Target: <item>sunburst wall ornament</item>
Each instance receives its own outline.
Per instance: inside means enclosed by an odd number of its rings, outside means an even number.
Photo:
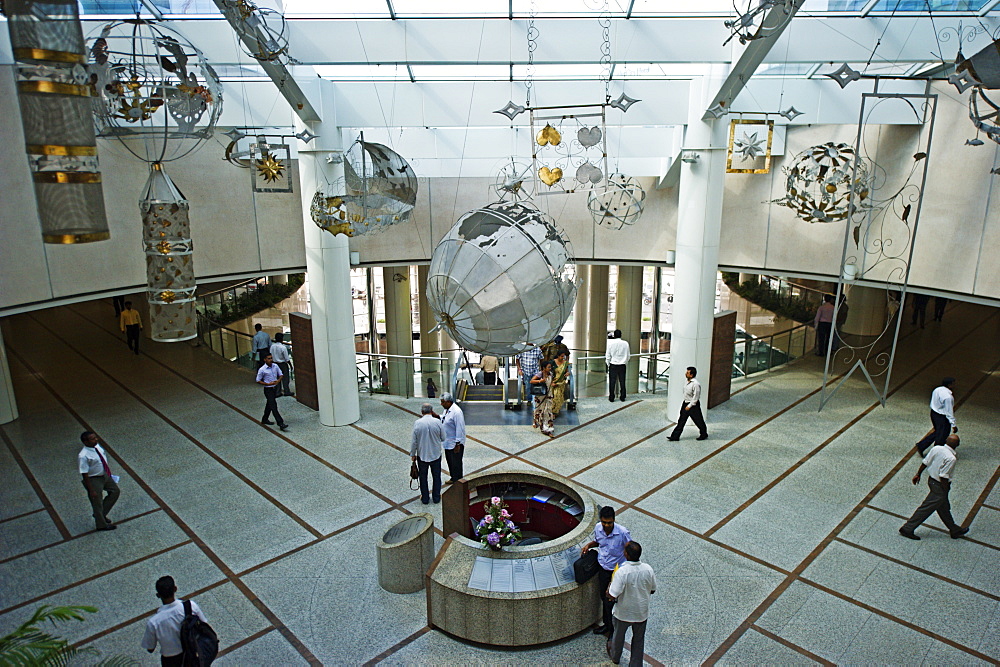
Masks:
[[[288,193],[293,192],[293,182],[291,171],[290,147],[285,144],[269,144],[263,137],[258,142],[251,145],[249,156],[253,167],[251,171],[252,183],[254,192],[263,193]]]
[[[730,122],[729,143],[727,154],[726,173],[749,173],[760,174],[769,173],[771,163],[774,121],[770,120],[748,119],[735,119]],[[734,157],[737,162],[737,166],[733,167]]]
[[[801,219],[811,223],[829,223],[845,220],[848,216],[852,199],[856,197],[854,212],[861,213],[867,209],[871,185],[870,170],[865,160],[858,159],[854,148],[846,144],[830,142],[814,146],[796,155],[791,164],[783,169],[786,176],[786,196],[772,202],[789,208]]]

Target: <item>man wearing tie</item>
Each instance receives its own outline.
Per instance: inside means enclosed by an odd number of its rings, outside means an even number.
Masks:
[[[100,445],[96,433],[86,431],[80,435],[83,446],[78,456],[79,471],[82,476],[82,481],[87,491],[92,507],[97,531],[115,530],[117,526],[107,517],[120,495],[120,490],[110,470],[105,451]]]

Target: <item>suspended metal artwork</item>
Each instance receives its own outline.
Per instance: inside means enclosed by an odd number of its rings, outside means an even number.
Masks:
[[[261,62],[288,62],[288,28],[286,20],[282,13],[273,9],[259,7],[249,0],[223,0],[223,12],[241,39],[241,44],[248,55]]]
[[[86,51],[76,0],[6,0],[3,6],[16,68],[17,92],[29,165],[33,180],[43,242],[55,244],[87,243],[110,238],[103,195],[102,176],[99,168],[94,127],[90,120],[92,88],[86,66]]]
[[[264,141],[259,141],[251,145],[250,149],[249,160],[252,166],[250,172],[252,180],[253,191],[260,193],[293,193],[292,163],[290,146],[286,144],[271,144]]]
[[[760,174],[769,173],[771,164],[774,120],[749,119],[735,119],[730,122],[729,142],[727,152],[726,173],[749,173]],[[734,159],[738,160],[738,166],[733,167]]]
[[[811,223],[831,223],[847,219],[853,211],[858,212],[866,209],[871,185],[871,176],[866,161],[858,158],[854,148],[846,144],[829,142],[811,147],[795,156],[790,165],[783,168],[786,179],[786,195],[772,202],[790,209],[801,219]]]
[[[905,302],[928,168],[929,157],[937,104],[937,95],[880,93],[876,84],[875,93],[864,93],[856,143],[853,180],[857,181],[863,164],[872,164],[877,175],[871,184],[871,196],[866,202],[857,197],[850,199],[847,218],[852,221],[845,229],[834,317],[826,354],[820,410],[855,372],[862,374],[883,406],[888,396],[890,377],[903,314],[898,304]],[[912,113],[916,123],[925,126],[914,141],[915,152],[907,168],[894,174],[887,174],[869,157],[877,152],[877,145],[870,148],[865,143],[873,114],[891,105],[897,113]],[[887,305],[897,304],[881,331],[865,337],[853,336],[842,329],[855,281],[864,281],[866,288],[880,287],[885,290]],[[838,370],[847,369],[836,386],[830,388],[832,368],[836,364]],[[884,378],[882,385],[877,387],[876,378]]]
[[[426,289],[428,302],[440,326],[463,347],[471,351],[499,356],[510,356],[525,350],[528,343],[540,344],[549,341],[561,330],[571,311],[577,291],[575,276],[566,264],[573,253],[568,240],[550,217],[524,201],[503,201],[473,210],[463,215],[435,248],[429,269]]]
[[[796,11],[796,2],[792,0],[747,0],[745,10],[741,10],[734,1],[734,8],[737,14],[736,19],[724,21],[724,25],[731,33],[722,45],[724,45],[736,37],[741,45],[759,39],[766,38],[784,29]],[[770,13],[777,13],[777,20],[773,20],[766,25],[764,20]]]
[[[333,234],[343,233],[349,236],[358,236],[376,233],[409,219],[416,202],[417,178],[407,161],[395,152],[384,145],[364,141],[363,134],[343,156],[344,178],[320,188],[314,195],[310,209],[312,219],[321,228]]]
[[[222,86],[218,76],[201,52],[176,31],[154,21],[132,19],[105,24],[96,36],[89,40],[90,66],[97,92],[94,108],[99,136],[118,138],[134,156],[149,163],[162,163],[179,159],[193,152],[212,136],[222,109]]]
[[[143,239],[147,268],[147,298],[150,308],[151,333],[153,340],[164,342],[178,342],[194,338],[197,334],[195,303],[196,284],[193,260],[193,245],[190,232],[189,203],[159,163],[153,163],[140,203],[143,225]]]
[[[534,187],[535,181],[532,175],[532,165],[512,158],[498,169],[492,189],[495,196],[500,200],[510,200],[531,199],[534,194]]]
[[[619,230],[636,222],[643,212],[643,205],[646,194],[636,178],[619,173],[612,173],[600,187],[589,191],[588,198],[588,209],[596,224]]]

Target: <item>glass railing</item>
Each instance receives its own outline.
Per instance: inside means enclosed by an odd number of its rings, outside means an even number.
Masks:
[[[761,337],[749,337],[736,341],[733,364],[733,377],[742,377],[769,370],[788,363],[804,355],[815,347],[815,331],[811,325],[802,324],[790,329]]]
[[[448,356],[397,355],[357,352],[356,359],[359,389],[370,394],[390,394],[408,397],[430,397],[428,381],[432,381],[434,398],[439,398],[443,392],[454,392],[454,381],[456,365]],[[412,381],[395,382],[394,378],[412,378]],[[437,354],[449,351],[436,351]]]
[[[577,362],[574,382],[581,396],[588,397],[607,395],[607,368],[605,354],[585,356],[575,356]],[[639,393],[654,393],[666,391],[670,362],[670,352],[653,352],[630,355],[632,359],[639,358]]]

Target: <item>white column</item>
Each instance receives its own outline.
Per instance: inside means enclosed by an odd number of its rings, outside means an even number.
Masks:
[[[588,328],[589,356],[603,356],[607,346],[609,298],[609,265],[590,265],[589,314]],[[602,358],[590,361],[590,370],[601,371],[605,370],[605,362]],[[637,342],[628,341],[637,350]]]
[[[19,415],[16,404],[13,386],[4,344],[2,331],[0,331],[0,424],[5,424],[13,421],[17,419]]]
[[[848,316],[841,333],[862,336],[876,336],[882,333],[886,325],[888,314],[886,290],[883,289],[852,285],[847,293]]]
[[[412,320],[412,297],[408,265],[382,267],[383,286],[385,297],[386,349],[387,355],[396,355],[411,358],[407,359],[389,358],[387,367],[388,373],[388,390],[390,394],[409,397],[414,395],[414,384]]]
[[[360,412],[355,355],[348,238],[341,234],[335,236],[322,230],[312,221],[309,210],[312,198],[319,185],[342,176],[342,167],[326,163],[329,153],[341,150],[340,131],[336,124],[332,85],[325,81],[317,81],[321,91],[323,123],[308,123],[310,131],[320,136],[308,144],[299,144],[299,169],[306,251],[306,262],[309,286],[320,422],[327,426],[345,426],[360,419]]]
[[[580,350],[586,350],[589,344],[588,335],[589,323],[590,281],[590,265],[577,265],[576,270],[577,277],[580,281],[574,308],[574,337],[571,347]],[[587,356],[587,352],[581,352],[577,356]]]
[[[708,389],[723,198],[728,120],[701,120],[725,76],[728,66],[713,65],[711,74],[692,81],[688,120],[684,143],[688,151],[699,155],[698,161],[681,165],[677,234],[668,400],[668,419],[674,419],[680,409],[685,383],[685,369],[689,366],[697,367],[705,398],[708,393]]]
[[[627,365],[626,374],[626,391],[630,394],[638,393],[639,381],[640,359],[637,355],[641,352],[641,330],[643,266],[618,266],[616,306],[616,329],[621,329],[623,339],[630,343],[632,355]]]

